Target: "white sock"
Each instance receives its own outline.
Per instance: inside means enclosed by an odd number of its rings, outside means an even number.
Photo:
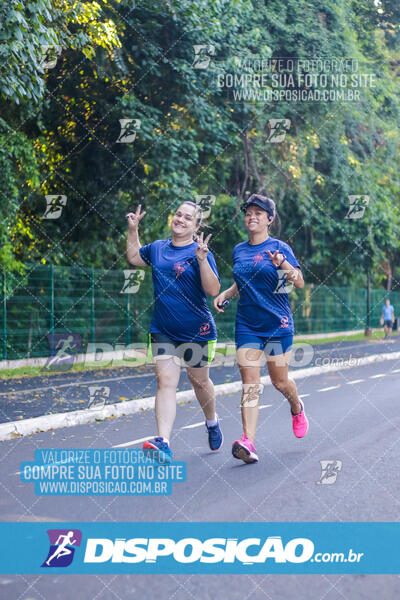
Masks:
[[[167,438],[163,437],[161,438],[164,443],[168,444],[169,447],[169,440]]]
[[[208,420],[207,418],[206,423],[209,428],[210,427],[217,425],[217,414],[215,414],[215,418],[211,420]]]

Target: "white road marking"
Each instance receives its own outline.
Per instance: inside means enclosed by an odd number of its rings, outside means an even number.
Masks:
[[[354,380],[347,382],[345,383],[347,384],[354,384],[365,381],[364,379],[356,379],[358,380]]]
[[[154,434],[153,436],[149,436],[131,441],[125,443],[112,446],[113,448],[126,447],[134,445],[145,441],[154,438]],[[186,426],[179,428],[181,429],[189,429],[196,428],[202,426],[204,426],[204,421],[196,423]]]
[[[202,426],[204,426],[204,421],[196,423],[186,426],[179,428],[181,429],[189,429],[196,428]]]
[[[154,438],[154,435],[150,436],[148,436],[124,443],[112,446],[113,448],[128,447],[133,445],[138,444],[143,442]]]
[[[149,440],[154,438],[154,434],[153,436],[149,436],[121,444],[116,445],[111,447],[114,448],[127,447],[144,442],[144,441]],[[61,462],[57,462],[51,463],[50,462],[51,466],[56,465],[61,465],[68,464],[71,462],[69,461],[63,461]],[[22,471],[17,471],[19,472],[13,473],[16,475],[20,475]],[[39,468],[43,468],[47,465],[44,465]]]
[[[324,388],[319,389],[316,391],[320,392],[323,392],[332,390],[341,387],[341,384],[337,385]]]
[[[368,377],[371,378],[377,378],[384,377],[387,375],[385,374],[376,374]]]
[[[303,394],[299,395],[299,397],[300,399],[310,396],[310,395],[308,392],[307,394]],[[285,399],[286,401],[286,398]]]
[[[400,372],[400,369],[396,369],[392,371],[390,372],[392,373],[396,373]]]
[[[134,445],[138,443],[140,443],[153,438],[155,436],[149,436],[147,437],[146,437],[120,444],[113,446],[113,448],[125,447]],[[191,429],[199,427],[204,426],[205,422],[201,421],[196,423],[185,426],[179,428],[180,430]],[[265,405],[259,408],[263,408],[269,406],[273,406],[271,405]],[[218,420],[221,422],[222,418]]]
[[[259,405],[259,409],[268,408],[266,407],[270,407],[273,405],[269,404],[265,404],[267,405]]]

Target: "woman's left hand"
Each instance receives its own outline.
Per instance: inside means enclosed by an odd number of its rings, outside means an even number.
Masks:
[[[284,255],[278,252],[278,250],[277,249],[273,255],[270,250],[267,250],[267,251],[274,266],[278,267],[282,262],[284,258]]]
[[[198,245],[196,249],[196,254],[197,260],[201,262],[206,259],[209,251],[209,249],[207,245],[212,235],[213,234],[209,234],[203,242],[204,234],[202,231],[199,237],[198,244]]]

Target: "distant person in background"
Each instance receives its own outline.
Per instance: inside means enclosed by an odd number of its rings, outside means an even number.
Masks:
[[[391,334],[394,320],[394,307],[390,304],[390,300],[387,298],[384,305],[382,309],[381,325],[384,325],[385,340],[389,338]]]

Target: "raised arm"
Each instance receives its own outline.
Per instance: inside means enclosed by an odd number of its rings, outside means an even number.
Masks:
[[[146,213],[145,211],[141,213],[141,204],[139,204],[137,208],[135,213],[128,213],[126,217],[128,221],[127,250],[127,259],[132,265],[137,266],[149,266],[143,260],[140,256],[139,251],[141,247],[138,234],[138,226],[141,220]]]
[[[272,254],[271,250],[267,250],[271,260],[275,267],[280,267],[284,271],[287,280],[291,282],[296,288],[303,288],[305,284],[304,281],[301,269],[299,267],[295,267],[290,264],[286,258],[286,256],[277,250]]]
[[[198,247],[196,249],[196,255],[199,265],[202,287],[206,293],[212,296],[216,296],[220,289],[220,282],[211,267],[207,259],[207,257],[209,250],[207,245],[211,235],[210,233],[203,242],[203,231],[200,235]]]

